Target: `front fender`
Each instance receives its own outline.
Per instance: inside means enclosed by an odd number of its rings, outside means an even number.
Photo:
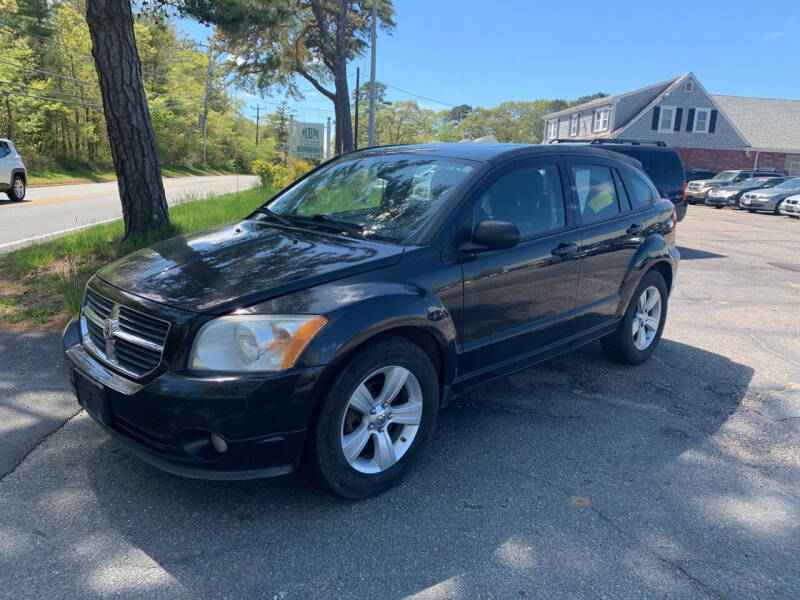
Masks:
[[[644,274],[652,268],[656,263],[667,263],[673,278],[675,273],[678,253],[661,235],[650,235],[637,250],[629,264],[620,290],[620,304],[618,308],[618,314],[623,315],[635,290]]]
[[[436,295],[429,290],[415,285],[389,282],[353,283],[335,282],[271,300],[253,308],[251,312],[320,314],[330,320],[301,356],[299,366],[305,367],[339,364],[356,348],[371,338],[396,328],[409,328],[426,333],[437,343],[443,360],[444,374],[443,386],[449,385],[455,377],[456,353],[456,327],[450,313]]]

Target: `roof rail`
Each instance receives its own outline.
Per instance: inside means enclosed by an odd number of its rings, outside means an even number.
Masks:
[[[589,143],[598,145],[607,144],[612,144],[616,143],[620,144],[643,145],[647,144],[665,148],[667,145],[664,141],[652,140],[643,140],[631,139],[615,138],[611,139],[603,138],[595,138]]]
[[[662,141],[652,140],[623,139],[621,138],[595,138],[591,140],[567,138],[557,138],[546,141],[547,144],[562,143],[577,143],[597,145],[610,144],[650,145],[654,145],[658,147],[667,147],[666,143]]]

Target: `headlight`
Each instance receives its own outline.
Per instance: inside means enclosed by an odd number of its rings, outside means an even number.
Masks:
[[[325,317],[313,315],[252,315],[246,314],[220,317],[205,324],[195,338],[189,362],[190,368],[195,370],[244,372],[249,371],[279,371],[293,367],[301,353],[328,321]]]

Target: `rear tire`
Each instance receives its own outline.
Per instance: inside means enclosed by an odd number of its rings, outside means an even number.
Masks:
[[[638,365],[648,360],[655,350],[661,338],[667,314],[668,292],[663,276],[658,271],[650,270],[642,279],[634,292],[625,314],[616,331],[601,339],[603,349],[610,358],[618,362],[631,365]]]
[[[715,205],[714,208],[718,209],[722,209],[723,207],[723,205]]]
[[[349,359],[333,383],[321,407],[311,433],[309,456],[313,468],[335,493],[348,498],[363,498],[378,494],[396,485],[417,462],[432,437],[439,406],[439,385],[437,373],[428,355],[418,346],[403,338],[393,336],[367,345]]]
[[[26,194],[26,186],[24,178],[18,174],[12,178],[11,186],[6,193],[8,197],[11,201],[19,202],[24,201]]]
[[[757,212],[756,209],[748,209],[747,208],[748,212],[752,213],[756,213]]]

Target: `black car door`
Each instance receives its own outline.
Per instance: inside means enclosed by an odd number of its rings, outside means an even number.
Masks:
[[[567,158],[569,177],[575,204],[576,217],[580,226],[580,281],[576,304],[581,329],[587,331],[605,324],[614,319],[624,308],[620,306],[621,287],[636,251],[643,242],[649,226],[655,192],[651,184],[625,170],[620,171],[614,162],[592,157]],[[645,188],[643,195],[639,187]]]
[[[540,351],[571,333],[571,318],[578,286],[579,268],[577,253],[580,239],[563,193],[568,185],[563,161],[558,156],[539,159],[523,159],[503,167],[495,176],[478,188],[467,204],[465,218],[470,220],[471,228],[481,220],[499,220],[514,223],[520,230],[522,242],[510,249],[477,253],[463,263],[464,295],[460,374],[464,378],[491,376],[499,369],[528,360]]]

